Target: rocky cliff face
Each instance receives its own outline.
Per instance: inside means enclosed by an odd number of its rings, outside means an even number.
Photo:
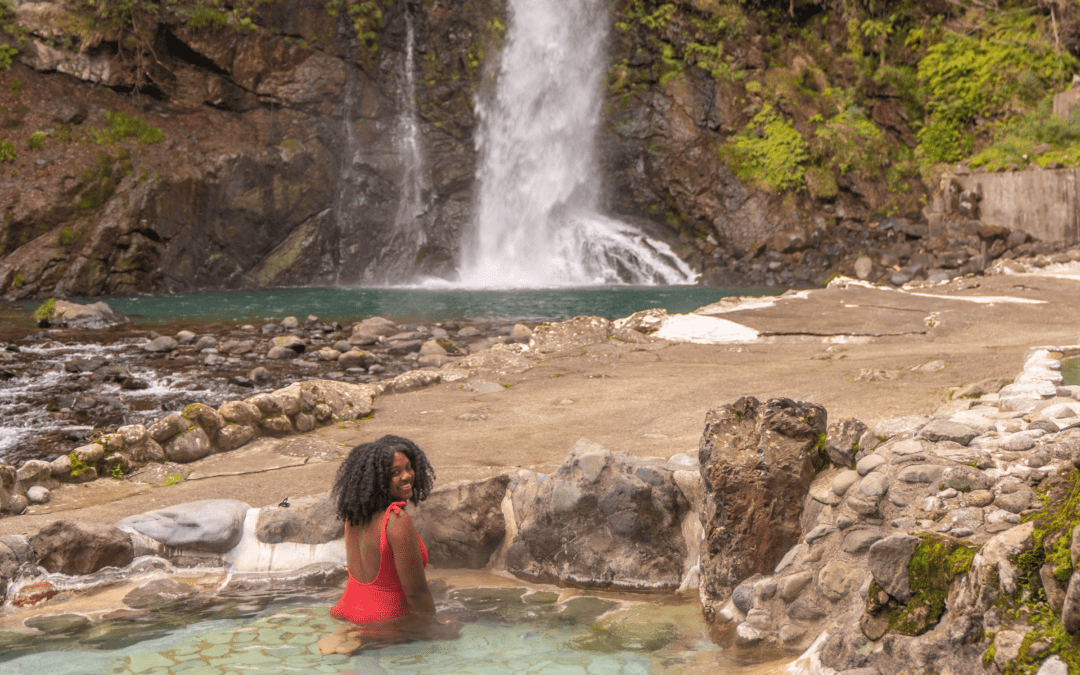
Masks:
[[[101,294],[384,280],[388,275],[449,274],[457,238],[470,217],[471,187],[475,173],[472,101],[484,71],[484,54],[495,54],[499,31],[487,22],[501,13],[500,2],[387,3],[376,19],[377,38],[357,38],[356,13],[334,12],[316,1],[284,0],[264,5],[243,24],[234,17],[223,24],[203,26],[161,10],[150,29],[102,35],[86,28],[78,9],[63,3],[21,3],[14,10],[19,25],[27,31],[16,65],[0,74],[5,135],[12,150],[0,199],[0,291],[9,297]],[[422,113],[421,134],[431,181],[411,216],[411,238],[394,239],[406,160],[399,147],[402,108],[415,103]],[[407,101],[403,63],[410,22],[415,36],[416,101]],[[153,36],[141,43],[133,35]]]

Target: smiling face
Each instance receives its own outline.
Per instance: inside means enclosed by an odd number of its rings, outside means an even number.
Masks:
[[[414,471],[408,456],[401,452],[397,452],[392,463],[389,490],[390,494],[395,500],[406,501],[413,495],[413,486]]]

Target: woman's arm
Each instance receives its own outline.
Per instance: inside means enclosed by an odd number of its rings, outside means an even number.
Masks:
[[[386,529],[387,540],[393,552],[397,574],[410,608],[409,614],[402,618],[411,617],[413,622],[426,623],[435,620],[435,604],[425,575],[423,558],[417,533],[408,513],[402,512],[390,516]]]

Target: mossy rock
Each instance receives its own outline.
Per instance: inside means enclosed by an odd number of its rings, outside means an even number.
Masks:
[[[879,603],[876,582],[872,583],[866,607],[867,614],[879,616],[884,610],[888,619],[888,631],[911,636],[921,635],[937,624],[945,610],[945,603],[952,581],[958,576],[968,573],[973,557],[979,548],[952,538],[934,535],[922,535],[922,541],[915,550],[909,563],[909,583],[912,590],[912,596],[906,605],[900,605],[891,599],[884,605]]]

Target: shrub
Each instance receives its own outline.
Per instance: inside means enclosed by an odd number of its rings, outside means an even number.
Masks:
[[[28,137],[27,142],[28,147],[32,150],[41,150],[44,146],[44,140],[52,134],[42,131],[35,131]]]
[[[0,141],[0,162],[14,162],[16,151],[15,145],[8,141]]]
[[[732,148],[734,171],[742,181],[753,183],[772,192],[803,186],[805,166],[809,158],[807,144],[801,135],[785,120],[778,115],[768,103],[763,108],[744,129],[737,134]]]
[[[34,310],[33,317],[38,324],[47,323],[55,316],[55,311],[56,297],[47,299],[44,303]]]
[[[147,145],[164,140],[165,134],[158,128],[147,124],[145,120],[136,116],[130,116],[122,112],[105,111],[104,115],[108,124],[108,128],[101,130],[95,130],[94,134],[96,143],[103,144],[114,143],[126,138],[135,137],[141,145]]]

